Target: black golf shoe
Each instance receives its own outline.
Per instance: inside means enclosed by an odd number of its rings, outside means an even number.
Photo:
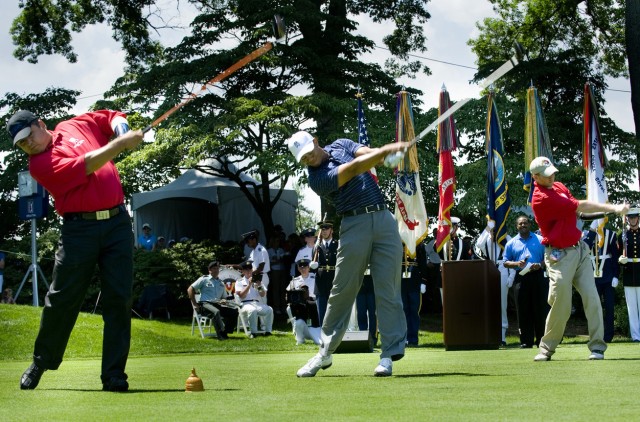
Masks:
[[[103,391],[118,392],[127,392],[129,388],[129,384],[125,379],[116,377],[112,377],[107,381],[103,383]]]
[[[23,390],[31,390],[36,388],[40,381],[42,374],[47,370],[38,366],[34,363],[32,363],[23,374],[21,378],[20,387]]]

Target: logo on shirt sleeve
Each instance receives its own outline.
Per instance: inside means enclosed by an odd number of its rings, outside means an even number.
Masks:
[[[81,145],[86,141],[82,139],[70,138],[69,141],[71,143],[73,148],[77,148],[81,146]]]

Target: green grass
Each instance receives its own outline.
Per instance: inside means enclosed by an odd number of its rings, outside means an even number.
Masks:
[[[82,314],[69,345],[68,352],[59,370],[46,372],[35,391],[19,391],[19,377],[28,364],[38,326],[39,310],[24,306],[0,306],[0,420],[86,420],[133,421],[216,420],[322,421],[333,420],[529,420],[634,420],[640,409],[636,392],[640,390],[640,345],[621,341],[610,345],[604,361],[588,361],[584,336],[565,340],[550,362],[532,362],[536,350],[511,347],[501,350],[479,351],[444,351],[441,333],[424,333],[420,340],[424,347],[408,349],[405,358],[394,365],[394,377],[377,379],[371,375],[378,359],[378,353],[334,355],[334,365],[311,379],[297,379],[294,372],[317,350],[313,345],[295,346],[290,333],[281,332],[272,337],[249,340],[242,335],[234,335],[232,340],[225,342],[190,335],[190,322],[174,323],[134,320],[132,350],[127,369],[130,378],[131,394],[104,393],[100,391],[101,318]],[[184,393],[185,382],[193,366],[204,382],[205,392]]]

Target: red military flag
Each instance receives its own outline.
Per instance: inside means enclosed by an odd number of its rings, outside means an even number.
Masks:
[[[437,141],[437,151],[439,154],[439,167],[438,178],[439,200],[438,227],[436,239],[436,251],[440,251],[449,240],[451,227],[450,211],[454,204],[454,197],[456,182],[452,153],[457,147],[457,136],[453,114],[438,126]],[[446,89],[443,85],[439,101],[439,116],[448,110],[451,106],[449,95]]]

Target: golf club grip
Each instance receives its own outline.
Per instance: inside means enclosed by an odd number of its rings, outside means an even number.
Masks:
[[[604,212],[598,212],[596,213],[580,213],[579,216],[583,221],[589,221],[601,219],[605,217],[608,213]]]
[[[186,99],[174,106],[159,117],[143,130],[143,133],[145,133],[165,120],[174,113],[197,97],[200,92],[206,90],[207,86],[212,85],[225,79],[231,75],[236,71],[269,51],[273,48],[273,42],[268,42],[263,45],[235,63],[202,85],[199,92],[192,92]]]

